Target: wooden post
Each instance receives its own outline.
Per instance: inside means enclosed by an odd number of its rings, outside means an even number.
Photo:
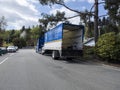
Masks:
[[[95,44],[98,40],[98,0],[95,0],[95,4],[94,11],[95,9],[94,22],[94,32]]]

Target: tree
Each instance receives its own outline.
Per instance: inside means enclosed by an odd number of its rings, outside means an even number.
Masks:
[[[14,37],[19,38],[20,36],[20,30],[15,30]]]
[[[64,0],[39,0],[39,2],[43,5],[48,5],[53,6],[51,5],[56,4],[61,5],[70,10],[77,13],[79,15],[75,15],[78,16],[82,15],[83,16],[87,16],[87,14],[90,18],[91,15],[94,16],[94,32],[95,42],[97,42],[98,38],[98,0],[95,0],[95,2],[93,6],[90,10],[90,12],[83,12],[76,10],[75,10],[71,8],[66,5],[65,6]],[[95,11],[93,12],[91,12],[91,11],[93,7],[95,7]],[[74,16],[72,17],[70,18],[72,18],[76,17]]]
[[[0,48],[3,44],[3,38],[0,37]]]
[[[108,17],[106,22],[107,22],[105,26],[105,28],[107,29],[107,33],[109,31],[116,32],[116,33],[120,32],[120,27],[119,29],[120,25],[120,0],[104,0],[105,2],[105,9],[108,10]]]
[[[116,24],[120,25],[120,0],[104,0],[105,2],[105,9],[108,10],[108,13],[111,20],[109,20],[113,23],[112,24],[118,25]]]
[[[25,31],[25,26],[22,26],[21,32]]]
[[[37,26],[39,25],[35,26],[35,27],[31,29],[30,33],[30,37],[28,41],[27,42],[28,45],[32,46],[36,44],[38,38],[43,35],[43,32],[41,26]]]
[[[86,15],[82,14],[81,13],[80,17],[83,21],[83,22],[85,25],[85,38],[88,38],[93,37],[93,30],[92,32],[93,28],[91,28],[95,25],[93,23],[90,19],[92,18],[89,18],[93,16],[92,15],[88,15],[84,14]],[[88,13],[90,11],[86,10],[85,9],[85,13]]]
[[[0,31],[5,29],[5,28],[7,25],[7,23],[4,16],[3,15],[0,19]]]
[[[20,47],[18,48],[26,47],[26,40],[23,38],[14,38],[12,42],[13,42],[13,45]]]
[[[10,31],[9,37],[9,41],[12,42],[15,37],[14,34],[15,34],[15,30],[14,29]]]
[[[7,25],[7,22],[4,16],[0,17],[0,45],[1,47],[6,39],[7,33],[6,35],[5,29]]]
[[[9,31],[5,31],[3,32],[4,31],[0,32],[0,36],[3,40],[3,44],[5,42],[9,42],[9,38],[10,34]]]
[[[118,61],[120,61],[120,34],[117,34],[116,36],[115,32],[110,32],[105,34],[104,34],[99,37],[101,38],[99,38],[95,48],[96,53],[101,57],[110,61],[115,61],[113,62]]]
[[[60,21],[65,21],[66,20],[65,15],[65,13],[63,12],[56,11],[58,12],[54,15],[52,14],[50,15],[42,13],[43,14],[41,14],[43,18],[41,19],[39,19],[40,24],[43,28],[45,32],[47,29],[48,24],[50,28],[51,27],[55,25]]]
[[[26,40],[29,40],[31,35],[30,30],[31,32],[31,28],[29,27],[25,29],[26,33]]]
[[[75,12],[79,14],[84,14],[86,13],[76,10],[72,9],[66,5],[65,6],[64,0],[39,0],[39,2],[43,5],[47,5],[51,6],[55,4],[61,5],[70,10],[71,11]],[[90,14],[92,13],[88,13],[86,14]]]
[[[14,38],[12,42],[13,42],[13,45],[20,47],[21,47],[20,38]]]

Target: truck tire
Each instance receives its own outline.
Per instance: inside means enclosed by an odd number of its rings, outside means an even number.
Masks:
[[[41,50],[41,54],[44,55],[45,53],[45,51],[43,50]]]
[[[52,58],[55,60],[59,59],[60,55],[59,56],[59,51],[53,51],[52,54]]]
[[[71,61],[69,60],[73,60],[73,58],[71,57],[66,57],[66,60]]]

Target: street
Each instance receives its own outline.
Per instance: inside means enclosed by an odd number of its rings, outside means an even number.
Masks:
[[[0,90],[120,90],[120,69],[110,66],[99,64],[83,62],[82,61],[78,63],[76,62],[71,62],[63,60],[52,60],[51,56],[45,56],[34,52],[36,51],[32,49],[22,49],[14,53],[9,53],[0,57]]]

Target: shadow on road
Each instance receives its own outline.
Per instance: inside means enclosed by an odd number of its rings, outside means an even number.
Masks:
[[[66,61],[67,64],[77,64],[90,65],[97,65],[98,63],[93,61],[89,61],[78,59],[74,59],[70,60],[63,60]]]
[[[98,62],[93,60],[94,61],[88,60],[86,60],[82,58],[80,59],[81,58],[77,59],[71,59],[61,58],[57,60],[54,61],[59,61],[63,62],[67,64],[77,64],[90,65],[98,65],[99,63]],[[52,58],[51,55],[52,54],[44,54],[44,56],[47,56]]]

